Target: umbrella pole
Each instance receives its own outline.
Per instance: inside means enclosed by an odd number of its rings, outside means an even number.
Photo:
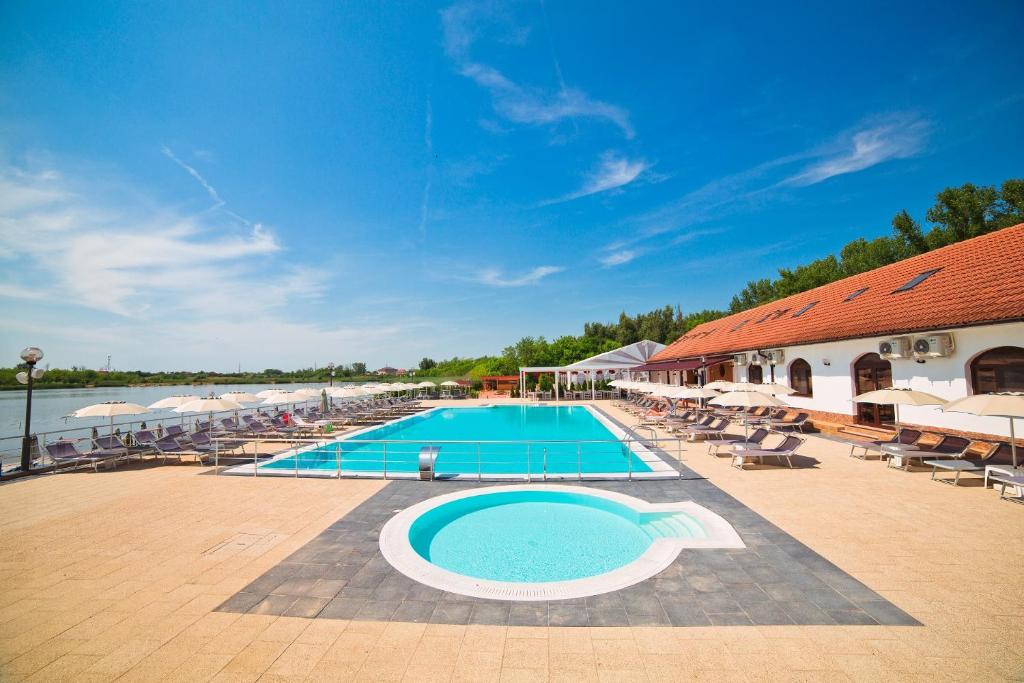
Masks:
[[[1010,441],[1013,467],[1017,469],[1017,451],[1014,428],[1014,417],[1009,417],[1010,425]]]

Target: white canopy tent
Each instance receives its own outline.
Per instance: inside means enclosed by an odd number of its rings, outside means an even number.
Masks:
[[[665,348],[665,345],[649,340],[644,340],[596,355],[569,365],[558,367],[520,367],[519,373],[520,397],[526,394],[526,378],[528,374],[549,373],[554,375],[555,400],[558,400],[561,375],[565,375],[567,379],[581,376],[588,380],[592,398],[596,397],[596,377],[598,373],[615,375],[629,379],[631,368],[646,364],[650,358]]]

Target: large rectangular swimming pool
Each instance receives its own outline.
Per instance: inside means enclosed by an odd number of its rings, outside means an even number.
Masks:
[[[643,473],[662,468],[664,463],[646,449],[636,444],[632,447],[620,441],[626,436],[622,430],[604,416],[586,406],[535,406],[504,405],[472,407],[437,408],[376,427],[356,432],[334,441],[294,451],[260,466],[260,471],[268,473],[301,472],[327,474],[386,473],[417,473],[419,450],[426,445],[440,448],[434,469],[436,476],[478,475]]]

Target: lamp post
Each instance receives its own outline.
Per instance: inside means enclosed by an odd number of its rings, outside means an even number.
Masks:
[[[326,367],[329,371],[329,386],[333,387],[333,383],[335,375],[335,365],[333,362],[329,362]]]
[[[21,352],[20,357],[28,366],[28,372],[17,373],[17,380],[27,385],[25,428],[22,445],[21,460],[21,471],[28,472],[31,468],[31,407],[33,383],[34,379],[42,378],[43,370],[35,368],[36,363],[43,358],[43,351],[36,347],[27,347]]]

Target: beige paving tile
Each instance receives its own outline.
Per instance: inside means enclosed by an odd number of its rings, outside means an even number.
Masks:
[[[0,680],[259,680],[553,680],[576,681],[613,680],[831,680],[1019,680],[1024,678],[1024,576],[1007,568],[1024,566],[1024,547],[1006,541],[1024,535],[1024,507],[999,502],[991,490],[936,485],[925,474],[894,472],[875,462],[853,461],[839,445],[811,436],[804,450],[820,462],[809,470],[762,469],[739,472],[694,443],[682,449],[687,465],[923,622],[921,627],[851,627],[549,628],[331,621],[213,612],[219,604],[303,545],[385,484],[377,481],[211,477],[195,465],[125,467],[115,471],[42,477],[5,487],[0,502],[0,608]],[[263,539],[246,551],[218,555],[209,551],[243,532]]]

